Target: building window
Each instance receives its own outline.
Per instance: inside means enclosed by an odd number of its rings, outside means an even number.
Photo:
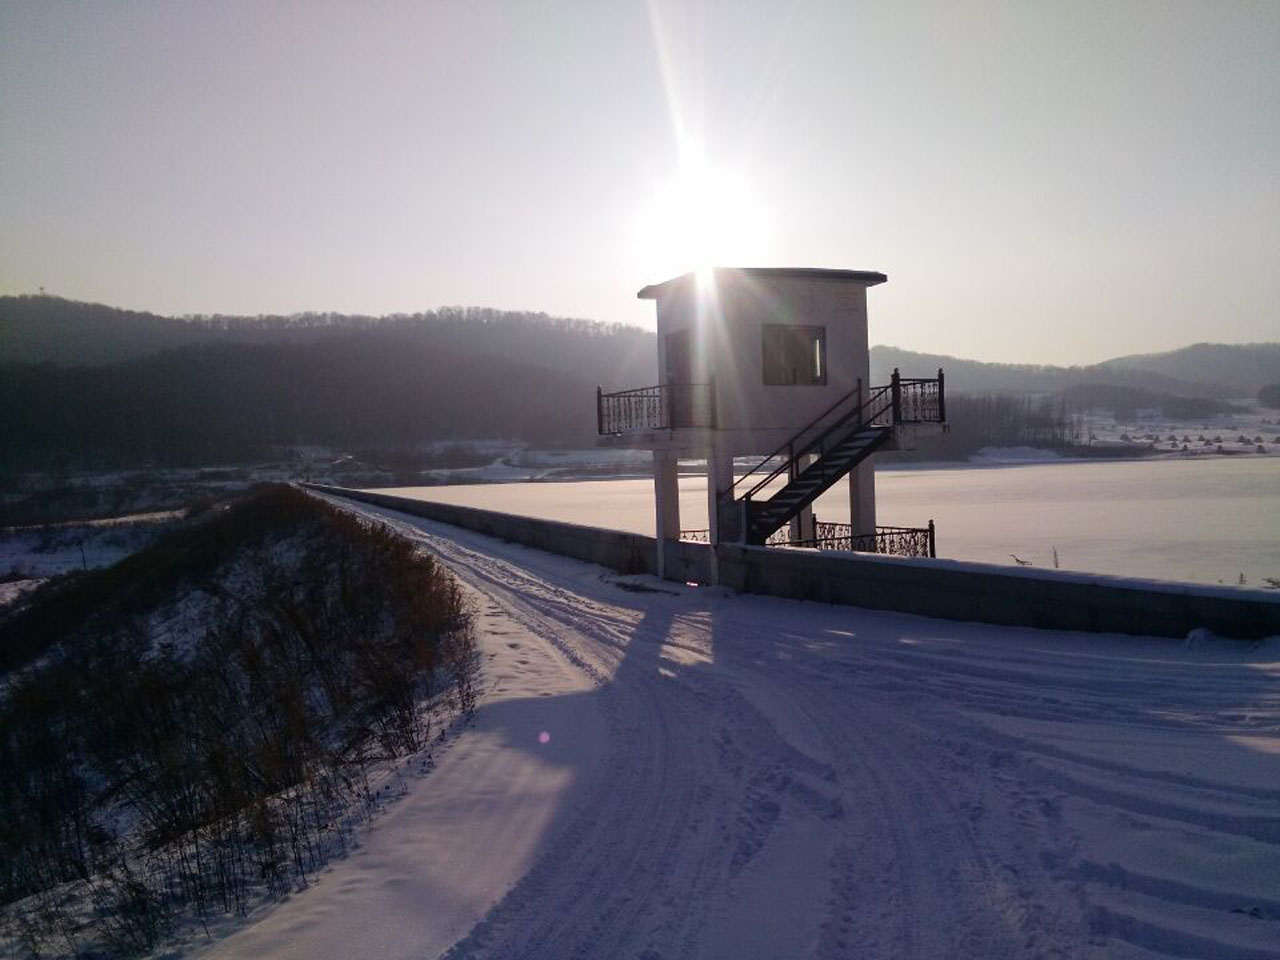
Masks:
[[[763,375],[765,385],[825,385],[827,381],[825,346],[825,327],[765,324],[763,328]]]

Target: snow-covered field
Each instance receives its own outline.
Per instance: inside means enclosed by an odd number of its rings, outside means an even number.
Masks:
[[[308,888],[198,954],[207,958],[449,958],[946,957],[1276,957],[1280,942],[1280,662],[1272,642],[1261,647],[1017,630],[762,598],[631,577],[362,504],[350,508],[390,523],[440,556],[472,591],[481,614],[485,691],[477,720],[435,753],[436,768],[374,824],[360,849]]]
[[[1109,414],[1096,412],[1085,415],[1081,423],[1082,439],[1096,447],[1117,449],[1151,447],[1167,456],[1196,455],[1261,455],[1280,456],[1280,411],[1259,406],[1250,398],[1235,399],[1236,411],[1220,413],[1200,420],[1170,419],[1148,410],[1143,417],[1119,420]]]
[[[70,571],[110,566],[149,544],[180,521],[186,514],[186,510],[170,510],[87,521],[24,527],[0,528],[0,599],[0,609],[44,583],[47,579]]]

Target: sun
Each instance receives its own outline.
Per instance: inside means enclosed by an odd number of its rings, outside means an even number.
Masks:
[[[735,171],[720,169],[702,160],[684,163],[676,175],[655,187],[637,222],[637,255],[646,276],[655,280],[692,271],[704,273],[714,266],[745,266],[766,259],[768,233],[764,206],[748,179]]]

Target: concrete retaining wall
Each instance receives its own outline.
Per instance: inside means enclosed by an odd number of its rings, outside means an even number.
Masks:
[[[870,555],[722,545],[718,555],[719,583],[739,591],[913,613],[931,617],[1053,629],[1183,637],[1196,628],[1206,628],[1222,636],[1253,639],[1280,634],[1280,595],[1264,592],[1053,571],[1012,570],[989,564]]]
[[[1207,628],[1219,635],[1249,639],[1280,635],[1280,595],[1265,592],[1042,570],[1010,569],[989,564],[790,549],[720,545],[716,564],[719,582],[738,591],[904,612],[938,618],[1053,629],[1183,637],[1196,628]],[[628,573],[656,573],[656,539],[636,534],[350,489],[305,484],[316,490],[389,508]],[[665,551],[666,576],[669,580],[708,583],[713,579],[711,547],[701,544],[666,542]]]
[[[705,584],[713,582],[712,567],[712,551],[709,545],[678,541],[666,541],[664,545],[665,551],[665,579],[680,582]],[[652,538],[644,538],[653,543]]]
[[[542,550],[605,566],[626,573],[656,573],[655,539],[636,534],[408,498],[365,491],[311,484],[303,484],[311,489],[389,508]],[[690,571],[697,563],[684,556],[685,551],[676,551],[676,558]],[[708,559],[703,561],[703,567],[709,571]],[[695,547],[691,543],[681,547]]]

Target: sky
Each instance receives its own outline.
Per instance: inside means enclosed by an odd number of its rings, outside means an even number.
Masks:
[[[469,304],[651,326],[653,303],[635,299],[638,288],[700,266],[813,266],[883,271],[890,281],[869,292],[871,342],[986,360],[1070,364],[1203,342],[1280,340],[1280,2],[1227,0],[965,2],[499,2],[23,2],[0,1],[0,294],[45,292],[164,314],[339,312],[382,314]]]

